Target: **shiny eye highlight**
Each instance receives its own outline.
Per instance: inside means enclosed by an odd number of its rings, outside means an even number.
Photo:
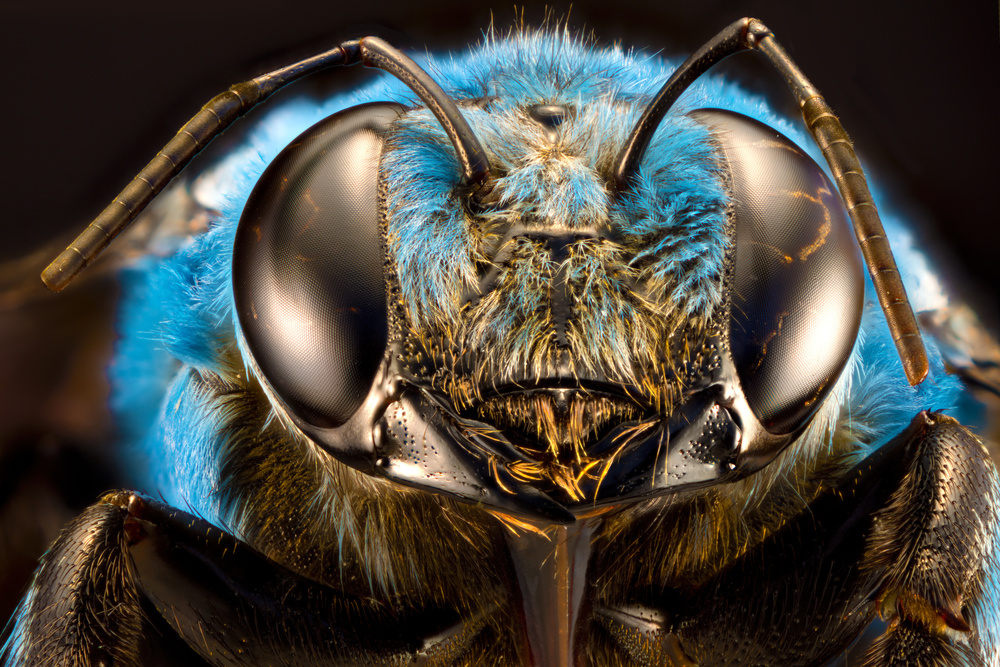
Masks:
[[[752,411],[764,427],[773,434],[789,434],[805,424],[829,393],[849,359],[860,325],[865,290],[861,259],[837,190],[817,164],[794,143],[770,127],[739,114],[720,110],[697,110],[690,115],[712,128],[729,171],[735,223],[735,264],[731,280],[730,346],[737,374]]]
[[[366,398],[386,350],[388,330],[378,171],[385,135],[404,107],[376,102],[342,111],[313,126],[285,148],[265,171],[249,197],[237,230],[233,255],[233,284],[236,307],[243,338],[262,376],[293,416],[315,427],[328,428],[345,423]]]

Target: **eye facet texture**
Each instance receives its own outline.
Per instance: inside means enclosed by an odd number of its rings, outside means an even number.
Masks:
[[[730,344],[739,379],[753,413],[771,434],[791,433],[806,422],[832,388],[848,360],[860,326],[864,292],[863,266],[837,190],[817,164],[789,139],[764,124],[733,112],[701,109],[691,116],[713,128],[729,170],[736,231],[735,265],[731,286]]]
[[[378,197],[378,169],[385,133],[403,108],[396,104],[372,103],[342,111],[313,126],[282,151],[262,175],[249,198],[237,229],[233,257],[233,286],[239,322],[247,347],[265,380],[294,416],[314,426],[326,428],[344,424],[366,398],[385,352],[388,337],[383,248]]]

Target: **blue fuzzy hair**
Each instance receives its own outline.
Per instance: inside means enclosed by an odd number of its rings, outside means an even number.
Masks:
[[[822,164],[817,149],[799,126],[774,114],[762,100],[717,77],[704,76],[687,91],[655,137],[635,190],[623,202],[611,202],[594,172],[609,161],[646,103],[674,68],[671,62],[614,48],[598,48],[562,33],[520,32],[456,56],[422,58],[423,64],[448,93],[456,99],[488,99],[488,106],[463,112],[503,171],[500,184],[505,203],[524,215],[569,226],[612,220],[638,237],[669,229],[648,252],[656,258],[655,271],[671,282],[679,306],[701,314],[721,304],[720,279],[727,244],[724,189],[710,159],[706,130],[684,117],[686,110],[706,106],[733,110],[765,123],[793,139]],[[225,176],[218,202],[222,213],[209,230],[167,258],[147,257],[124,272],[118,346],[110,372],[113,389],[112,406],[132,451],[136,485],[177,506],[188,508],[221,525],[224,521],[218,501],[217,459],[224,415],[193,389],[192,372],[232,377],[251,368],[237,342],[230,261],[236,226],[251,189],[277,153],[316,121],[358,103],[382,100],[417,106],[413,93],[397,80],[382,75],[375,83],[322,102],[297,99],[267,113],[247,136],[246,143],[213,170]],[[454,318],[458,294],[475,280],[470,224],[455,201],[458,167],[439,125],[424,111],[409,113],[394,134],[383,165],[394,181],[389,201],[390,247],[400,271],[403,297],[413,321]],[[957,380],[947,375],[931,340],[932,375],[919,389],[906,385],[881,314],[869,298],[861,337],[835,395],[862,443],[871,448],[892,436],[920,409],[954,406],[962,390]],[[511,132],[527,104],[564,104],[577,109],[578,118],[567,126],[564,142],[571,148],[556,156],[541,154],[534,136]],[[899,264],[909,264],[905,250]]]

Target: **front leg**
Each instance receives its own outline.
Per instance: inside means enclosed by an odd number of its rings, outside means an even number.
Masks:
[[[623,604],[615,600],[598,600],[596,611],[599,622],[636,662],[711,665],[759,664],[816,666],[838,659],[864,630],[887,625],[887,631],[868,648],[855,647],[864,667],[1000,665],[998,596],[1000,477],[983,445],[954,419],[940,414],[920,413],[905,431],[865,459],[819,496],[805,510],[697,588],[637,592]]]
[[[9,665],[112,665],[187,664],[238,665],[316,665],[397,664],[419,659],[422,664],[436,664],[458,656],[482,626],[479,618],[460,619],[454,610],[425,610],[405,601],[378,601],[354,591],[338,590],[302,577],[270,561],[230,535],[193,516],[139,496],[121,493],[109,494],[70,525],[44,559],[19,613],[6,656]]]
[[[1000,540],[1000,521],[997,514],[1000,503],[1000,488],[997,473],[984,446],[954,419],[941,414],[920,414],[914,422],[920,429],[920,436],[913,442],[913,459],[888,505],[877,513],[866,566],[887,573],[878,595],[880,614],[890,622],[888,631],[873,644],[866,656],[865,665],[967,665],[994,664],[1000,660],[997,584],[1000,555],[995,550]]]
[[[16,665],[139,665],[144,629],[141,600],[127,555],[127,540],[124,528],[126,511],[106,500],[88,508],[66,527],[56,542],[44,557],[30,589],[17,610],[12,631],[4,650],[4,664],[12,667]]]

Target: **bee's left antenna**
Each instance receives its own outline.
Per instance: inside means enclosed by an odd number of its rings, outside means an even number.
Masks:
[[[798,101],[806,126],[827,160],[854,228],[864,258],[907,378],[911,385],[919,384],[927,376],[929,364],[921,336],[874,202],[858,159],[842,126],[822,96],[792,61],[767,27],[756,19],[744,18],[733,23],[717,34],[676,69],[640,118],[619,154],[612,176],[612,189],[618,194],[631,188],[639,166],[653,136],[667,112],[693,81],[715,64],[733,54],[748,50],[757,50],[763,53],[784,78]]]
[[[197,154],[238,119],[282,87],[321,69],[360,63],[387,71],[412,89],[434,114],[448,135],[457,152],[464,183],[471,185],[485,184],[489,177],[488,161],[484,151],[454,102],[428,74],[409,58],[379,38],[366,37],[344,42],[325,52],[233,86],[210,100],[140,172],[131,182],[70,245],[41,273],[42,281],[52,291],[61,291],[117,237]]]

